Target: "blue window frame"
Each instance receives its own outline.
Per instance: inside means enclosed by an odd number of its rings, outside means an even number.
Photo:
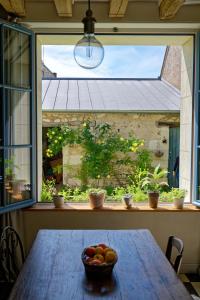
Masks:
[[[34,36],[31,31],[19,25],[12,25],[5,23],[0,23],[0,117],[0,213],[6,212],[31,205],[35,202],[36,196],[36,150],[36,104],[34,98],[34,78],[33,74],[34,66]]]

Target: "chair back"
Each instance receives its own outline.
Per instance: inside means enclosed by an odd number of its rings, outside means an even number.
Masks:
[[[15,230],[15,229],[10,226],[7,226],[3,228],[0,238],[0,281],[7,282],[14,282],[16,279],[18,275],[20,270],[20,266],[23,264],[25,259],[23,247],[21,240],[18,234]]]
[[[170,236],[168,240],[168,242],[166,252],[166,256],[172,266],[177,274],[179,273],[180,265],[181,267],[182,258],[184,247],[183,241],[179,238],[174,236]],[[173,262],[172,259],[172,252],[173,248],[177,248],[176,249],[178,253],[178,254]]]

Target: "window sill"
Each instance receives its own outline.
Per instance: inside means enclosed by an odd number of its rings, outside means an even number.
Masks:
[[[104,211],[113,212],[165,212],[200,212],[200,209],[191,204],[185,204],[183,209],[178,209],[174,208],[172,204],[159,204],[159,207],[156,209],[149,208],[148,204],[134,204],[132,208],[128,209],[127,209],[121,204],[105,204],[103,208],[101,209],[91,209],[88,203],[81,204],[79,203],[74,204],[71,203],[65,204],[63,208],[55,208],[53,204],[51,203],[38,203],[32,207],[26,208],[25,207],[24,211],[48,211],[55,212],[60,211],[64,212],[69,211],[78,211],[83,212],[81,211],[106,212]]]

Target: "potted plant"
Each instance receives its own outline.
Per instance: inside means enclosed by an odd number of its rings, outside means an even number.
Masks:
[[[62,195],[55,189],[53,193],[53,201],[55,208],[63,208],[64,204],[64,196]]]
[[[148,171],[148,175],[144,178],[142,185],[143,188],[147,187],[148,192],[149,206],[152,208],[157,208],[158,204],[159,197],[161,188],[164,186],[168,186],[167,182],[161,182],[161,178],[162,180],[167,174],[168,173],[167,170],[163,169],[160,168],[160,165],[157,165],[152,173]]]
[[[102,189],[96,188],[94,189],[89,189],[88,192],[88,196],[91,208],[94,209],[101,209],[103,206],[106,194],[106,191]]]
[[[185,194],[186,196],[186,190],[178,188],[172,188],[171,192],[169,193],[171,193],[174,205],[174,207],[178,209],[182,209],[184,204]]]

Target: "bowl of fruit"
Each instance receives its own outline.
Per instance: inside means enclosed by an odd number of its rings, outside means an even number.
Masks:
[[[82,261],[84,265],[86,274],[88,275],[97,276],[104,276],[111,275],[113,269],[118,259],[118,257],[116,251],[110,247],[104,244],[100,244],[96,245],[90,246],[84,249],[82,253]]]

